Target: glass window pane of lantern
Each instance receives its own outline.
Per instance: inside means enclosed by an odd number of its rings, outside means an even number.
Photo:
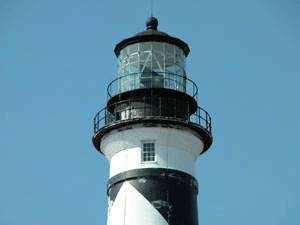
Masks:
[[[152,68],[153,72],[156,72],[162,74],[164,71],[164,67],[163,54],[160,52],[153,52],[152,55]]]
[[[129,48],[125,48],[121,50],[119,58],[119,75],[118,73],[119,79],[119,91],[122,92],[128,91],[128,77],[127,77],[129,73],[129,66],[128,62],[129,60],[127,52],[128,52],[127,49]]]
[[[165,49],[166,55],[171,56],[175,55],[174,54],[174,45],[173,45],[166,43],[165,44]]]
[[[138,89],[139,87],[140,82],[139,79],[139,74],[135,73],[133,76],[134,81],[134,85],[135,89]]]
[[[180,64],[181,58],[181,51],[176,45],[175,50],[175,60],[176,58],[175,62],[176,64]]]
[[[130,70],[130,74],[137,74],[138,72],[138,62],[134,62],[136,63],[130,63],[130,68],[129,66]]]
[[[120,78],[120,88],[121,92],[124,92],[128,90],[127,85],[128,81],[128,77],[126,76],[124,76]]]
[[[152,67],[153,71],[157,73],[161,73],[161,75],[164,71],[164,43],[160,42],[152,42],[152,50],[153,48],[152,55]]]
[[[137,53],[138,51],[138,45],[140,44],[136,43],[138,44],[133,44],[129,46],[129,54]]]
[[[138,53],[132,53],[134,54],[130,54],[129,62],[132,63],[139,61],[138,60]]]
[[[125,55],[127,55],[127,48],[125,48],[121,50],[120,54],[121,58],[124,58]]]
[[[152,88],[152,77],[151,62],[150,60],[146,60],[148,61],[146,61],[140,63],[144,63],[140,65],[141,69],[141,77],[140,82],[141,80],[140,87],[143,88]]]
[[[123,92],[140,88],[168,88],[184,92],[186,88],[185,75],[185,55],[182,49],[172,44],[154,41],[152,42],[143,42],[130,45],[121,50],[119,57],[119,77],[128,76],[126,81],[123,80],[119,80],[119,91]]]
[[[153,50],[151,48],[151,42],[141,42],[143,43],[139,43],[140,47],[140,52],[149,51]]]
[[[170,89],[174,89],[175,91],[176,87],[175,89],[176,85],[175,84],[176,82],[174,78],[175,78],[174,75],[170,74],[169,73],[170,78],[169,81],[169,85]]]
[[[165,73],[164,80],[164,87],[169,89],[170,87],[170,75],[167,73]]]
[[[135,88],[135,79],[134,75],[130,75],[129,88],[129,90],[134,90]]]
[[[150,57],[151,59],[151,52],[149,51],[143,51],[145,52],[140,52],[140,61],[139,59],[140,63],[146,62],[145,61],[149,60]]]
[[[123,73],[125,76],[128,75],[128,66],[126,64],[123,68]]]
[[[164,50],[164,43],[162,42],[152,42],[152,50],[154,51],[163,52]]]

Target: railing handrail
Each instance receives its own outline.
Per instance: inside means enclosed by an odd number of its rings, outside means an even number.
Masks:
[[[146,100],[143,98],[136,98],[138,99],[125,100],[115,103],[104,108],[99,111],[94,118],[94,132],[97,132],[100,128],[105,126],[119,121],[123,121],[130,120],[134,118],[168,118],[172,119],[180,120],[202,126],[210,135],[212,131],[211,122],[211,117],[207,111],[202,108],[198,106],[196,112],[191,115],[187,111],[185,116],[187,116],[188,120],[175,115],[176,116],[162,116],[161,111],[161,107],[158,116],[152,111],[153,115],[144,115],[140,117],[135,117],[131,115],[133,111],[132,110],[133,105],[131,105],[131,102],[135,102],[138,100]],[[120,105],[127,102],[129,103],[125,109],[114,112],[113,113],[108,111],[108,108],[117,107],[115,106]],[[146,106],[144,102],[143,107],[136,107],[133,109],[137,110],[141,109],[145,111],[145,110],[150,109],[158,109],[151,105]],[[125,114],[123,116],[124,118],[120,117],[121,114]],[[159,102],[161,102],[161,97],[159,97]],[[119,118],[116,117],[119,116]]]
[[[191,91],[192,91],[191,97],[192,96],[197,102],[198,92],[198,88],[196,84],[191,80],[185,76],[180,75],[175,73],[169,72],[155,72],[151,71],[153,72],[141,72],[133,73],[119,77],[118,77],[112,81],[111,81],[107,87],[107,96],[108,100],[117,94],[126,92],[127,91],[121,92],[117,91],[117,93],[112,93],[112,87],[113,85],[117,85],[119,88],[119,84],[118,81],[126,77],[134,76],[144,74],[167,74],[173,76],[182,78],[185,82],[190,82],[191,83],[193,87]],[[188,93],[186,86],[186,83],[185,84],[185,91],[182,93]],[[175,90],[175,89],[163,87],[166,89],[170,89]],[[140,89],[144,89],[142,88],[137,88]],[[137,78],[140,79],[140,78],[141,77]],[[147,78],[146,76],[145,78]],[[175,79],[174,81],[176,81]]]

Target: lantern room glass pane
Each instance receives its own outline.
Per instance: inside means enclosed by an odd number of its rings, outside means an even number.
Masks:
[[[153,50],[152,49],[152,42],[140,42],[142,43],[137,43],[139,44],[139,48],[140,52],[149,51]]]
[[[172,44],[161,42],[140,42],[128,46],[121,50],[118,61],[119,85],[119,92],[123,92],[140,88],[165,88],[177,90],[185,93],[186,87],[185,62],[185,55],[182,49]],[[125,75],[127,78],[123,78]]]
[[[138,61],[139,58],[138,53],[133,53],[135,54],[131,54],[129,60],[130,64],[131,63],[139,62]]]
[[[138,45],[138,43],[136,44],[131,45],[127,48],[129,48],[129,54],[133,54],[138,52],[139,43]]]

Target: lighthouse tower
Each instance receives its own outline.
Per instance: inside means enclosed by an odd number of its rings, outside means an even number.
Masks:
[[[94,128],[93,143],[96,149],[105,156],[110,163],[110,173],[107,187],[108,201],[108,218],[107,225],[198,225],[197,204],[198,184],[195,178],[195,163],[199,155],[208,150],[212,143],[211,126],[211,118],[207,112],[198,106],[197,99],[198,89],[195,83],[186,76],[185,60],[190,51],[188,45],[179,39],[157,30],[158,19],[151,17],[146,20],[147,30],[120,42],[116,46],[114,51],[118,59],[118,77],[109,84],[107,90],[108,99],[106,107],[97,113],[94,119]]]

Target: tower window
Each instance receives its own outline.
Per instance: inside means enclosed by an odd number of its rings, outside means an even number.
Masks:
[[[142,162],[155,162],[155,143],[153,142],[146,142],[142,143]]]

